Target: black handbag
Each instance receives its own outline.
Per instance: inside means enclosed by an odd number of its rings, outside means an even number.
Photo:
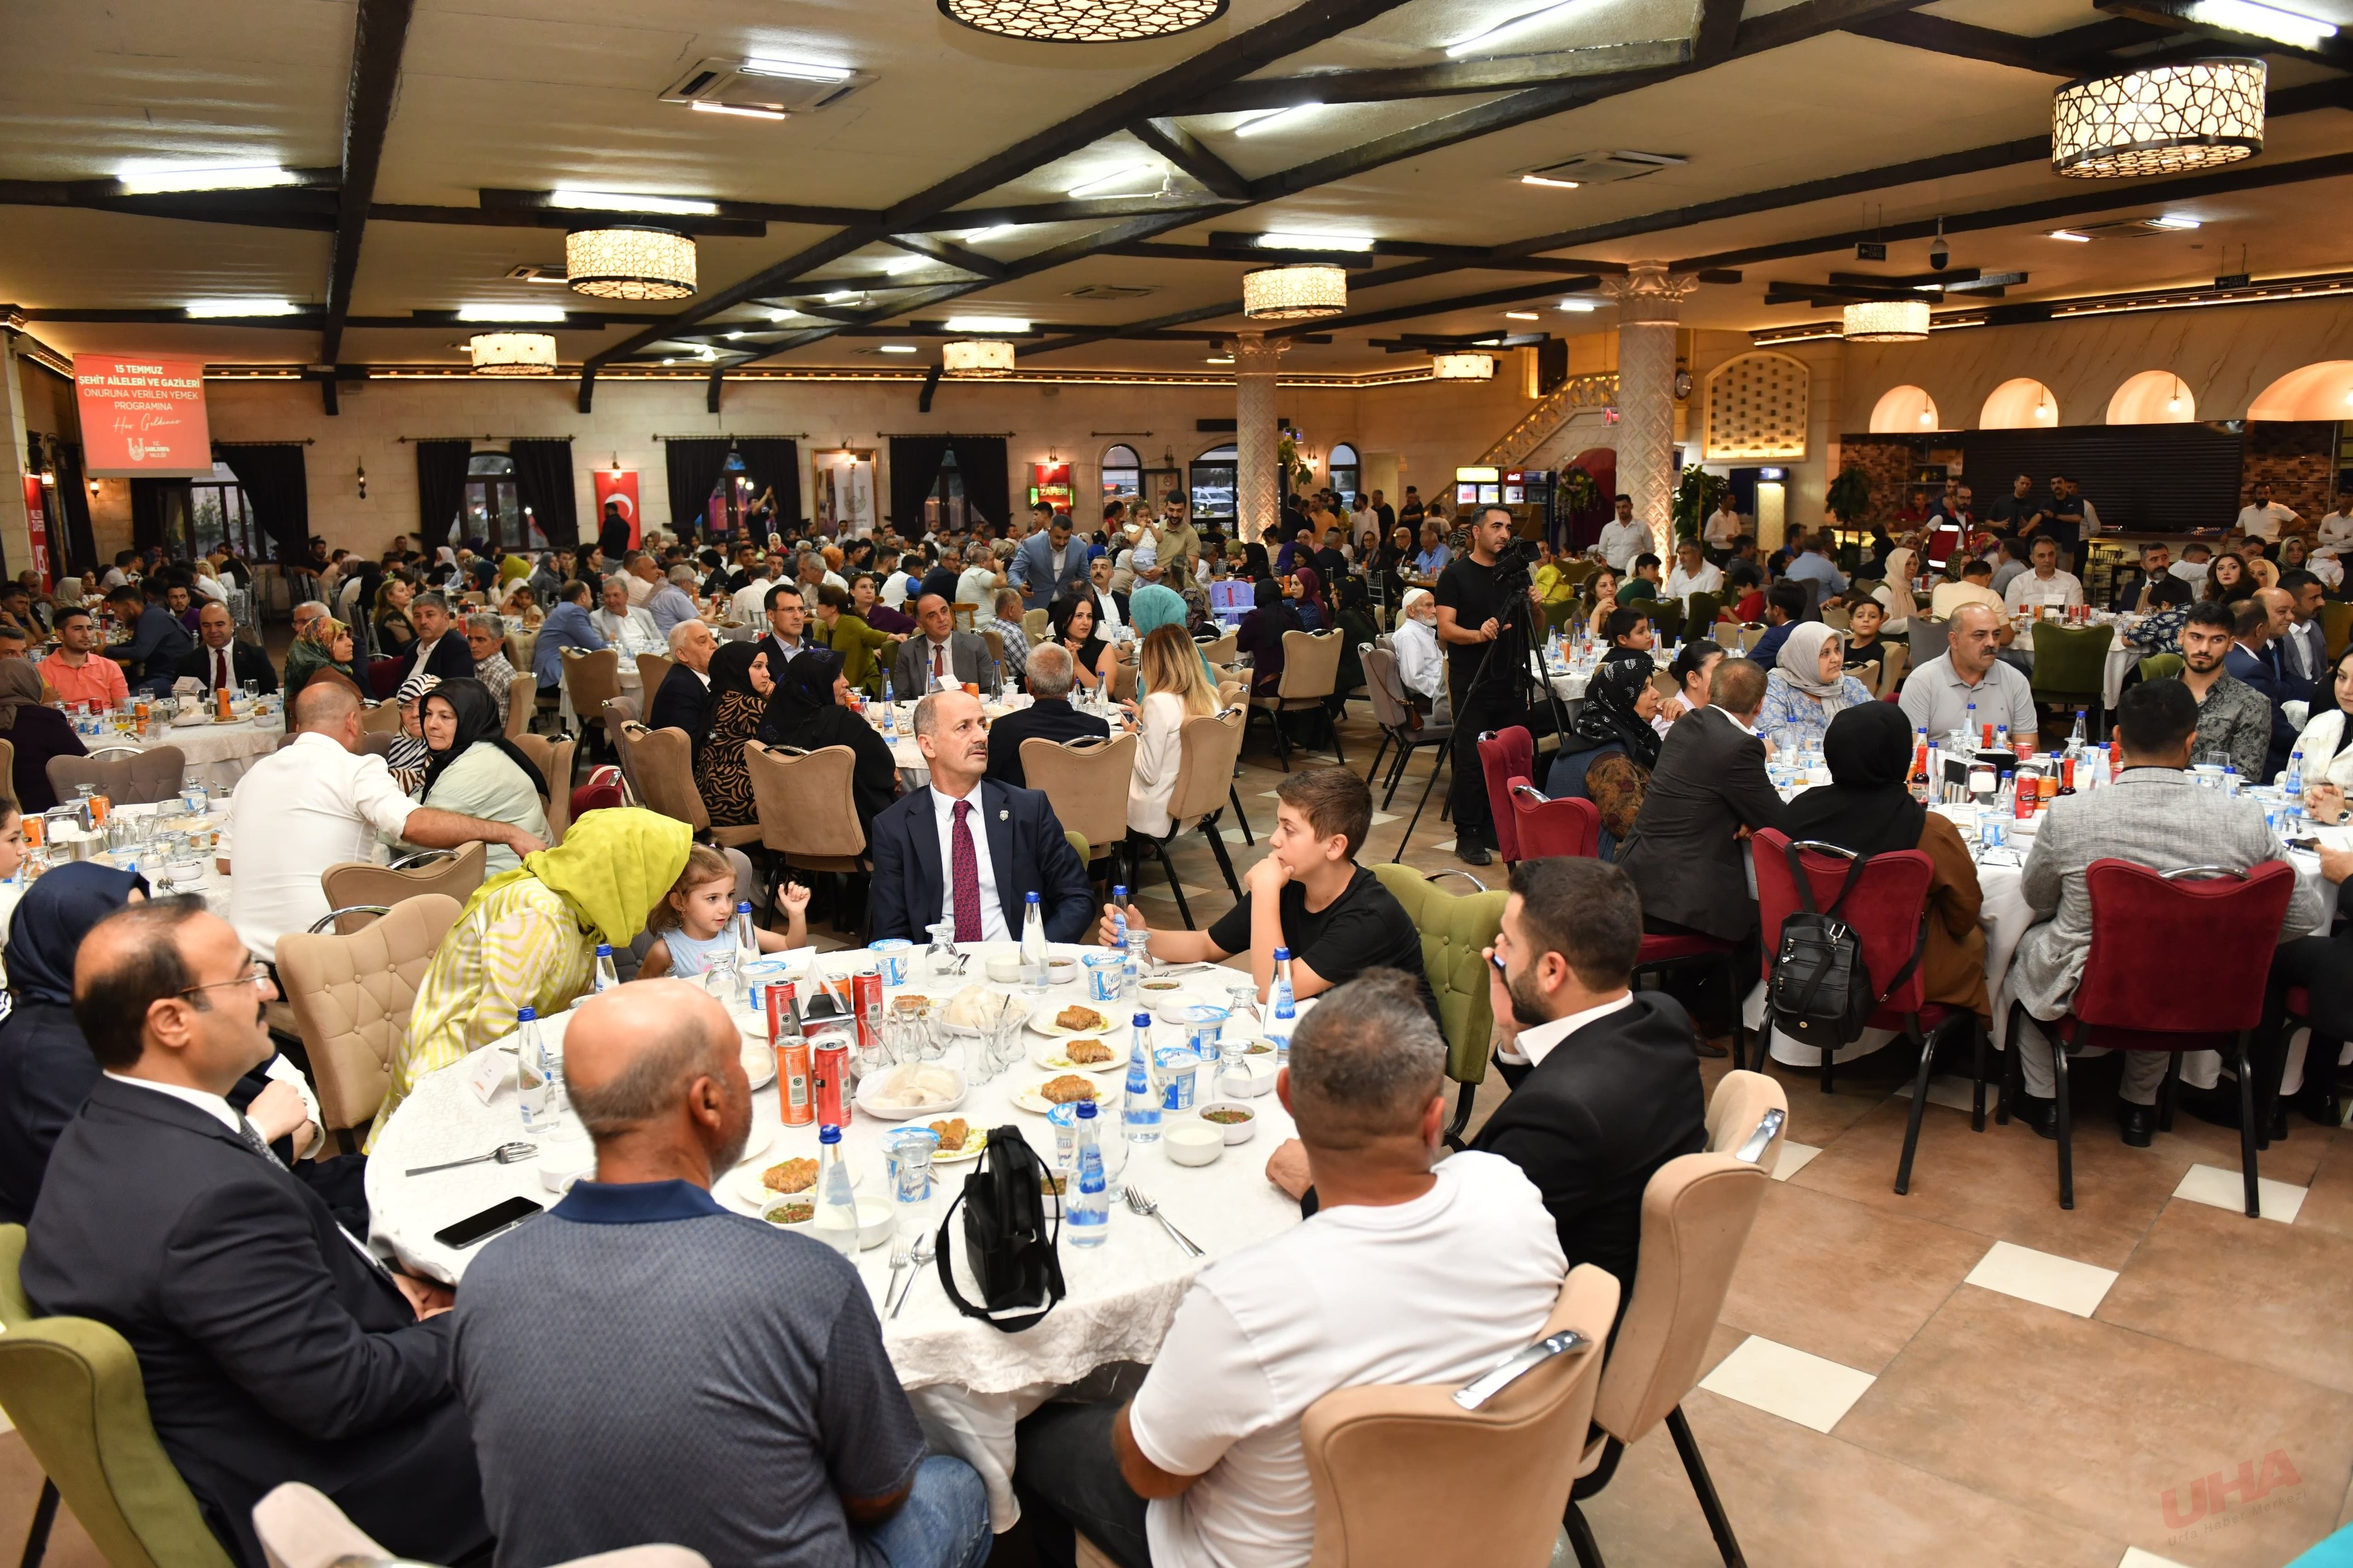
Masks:
[[[1873,993],[1860,935],[1837,917],[1845,899],[1858,882],[1873,858],[1855,854],[1838,894],[1828,910],[1816,910],[1811,883],[1803,868],[1799,845],[1784,846],[1800,909],[1783,921],[1767,995],[1767,1026],[1797,1042],[1830,1052],[1857,1040],[1886,996],[1902,988],[1923,959],[1926,939],[1925,917],[1915,949],[1884,991]],[[1807,845],[1839,854],[1849,853],[1831,845]]]
[[[1044,1189],[1051,1174],[1016,1125],[991,1129],[980,1161],[965,1177],[963,1190],[943,1219],[936,1244],[938,1275],[947,1296],[964,1315],[984,1321],[1006,1333],[1022,1331],[1039,1322],[1067,1292],[1058,1253],[1060,1203],[1049,1226]],[[952,1267],[952,1238],[958,1207],[964,1211],[963,1226],[970,1271],[982,1300],[976,1306],[958,1289]]]

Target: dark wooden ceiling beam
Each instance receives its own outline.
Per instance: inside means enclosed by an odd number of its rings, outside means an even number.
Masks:
[[[2270,54],[2314,62],[2340,70],[2353,70],[2353,45],[2341,33],[2308,48],[2253,35],[2231,31],[2198,18],[2194,0],[2094,0],[2103,13],[2190,33],[2258,55]]]
[[[1692,58],[1703,66],[1711,65],[1730,57],[1736,45],[1744,5],[1742,0],[1703,0],[1691,47]]]
[[[1008,270],[1005,263],[961,246],[923,233],[885,236],[885,242],[900,249],[940,262],[976,277],[994,281],[1003,279]]]
[[[321,330],[321,361],[331,364],[336,359],[351,300],[395,98],[414,0],[358,0],[344,125],[337,220],[332,240],[326,291],[325,319]]]
[[[1174,119],[1152,116],[1129,126],[1130,133],[1154,152],[1172,163],[1216,196],[1235,200],[1248,199],[1248,181]]]
[[[543,207],[475,207],[375,203],[369,207],[371,221],[560,231],[597,226],[598,223],[647,225],[700,237],[764,237],[768,230],[765,220],[660,214],[593,213]]]
[[[1692,43],[1681,38],[1641,41],[1415,67],[1365,68],[1246,79],[1219,87],[1175,111],[1186,117],[1271,110],[1311,105],[1359,103],[1504,91],[1683,64],[1691,59]]]
[[[695,215],[751,225],[778,223],[828,226],[874,222],[880,215],[869,209],[812,205],[713,200],[714,214]],[[478,200],[481,209],[555,213],[560,223],[572,226],[606,220],[674,226],[685,218],[663,213],[627,214],[554,206],[552,191],[484,186],[478,191]]]
[[[1337,266],[1350,270],[1367,269],[1377,266],[1377,258],[1368,251],[1333,251],[1154,242],[1132,242],[1105,247],[1099,253],[1142,258],[1177,261],[1206,261],[1250,266],[1311,264]]]
[[[1557,283],[1498,289],[1365,312],[1352,312],[1286,328],[1268,330],[1268,338],[1292,338],[1307,331],[1334,332],[1463,310],[1514,303],[1560,292],[1563,285]],[[1597,277],[1580,280],[1585,288],[1599,287],[1600,279]]]
[[[1232,208],[1237,203],[1193,196],[1174,199],[1155,194],[1133,196],[1075,199],[955,210],[942,213],[911,232],[960,232],[1001,226],[1096,221],[1182,211],[1203,217]]]
[[[2037,39],[1916,12],[1881,18],[1844,29],[1858,36],[1957,58],[1972,59],[2042,74],[2073,75],[2067,67],[2054,67],[2037,50]]]

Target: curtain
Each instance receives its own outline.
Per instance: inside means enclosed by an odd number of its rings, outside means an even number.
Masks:
[[[428,554],[451,537],[451,530],[462,509],[472,445],[469,439],[419,440],[416,445],[418,488],[418,540]]]
[[[551,547],[576,548],[581,543],[576,500],[576,481],[569,438],[512,440],[509,445],[520,501],[531,513]]]
[[[776,511],[780,531],[789,532],[803,518],[797,445],[792,439],[770,437],[738,437],[733,444],[743,460],[753,500],[772,488],[776,497]]]
[[[133,478],[131,481],[132,548],[138,551],[166,548],[174,519],[185,517],[190,508],[189,480]]]
[[[669,439],[664,442],[667,486],[670,510],[670,528],[683,542],[697,539],[702,534],[709,501],[723,475],[731,443],[727,437]],[[783,490],[779,489],[779,517],[792,515],[782,511]]]
[[[220,459],[234,472],[259,524],[273,543],[276,560],[290,570],[307,560],[310,535],[304,447],[299,444],[268,444],[264,445],[227,445],[217,447]]]
[[[887,520],[906,538],[919,538],[924,531],[924,500],[933,488],[952,438],[944,437],[890,437],[890,512]]]
[[[1006,438],[999,437],[952,436],[947,438],[960,475],[969,514],[1000,527],[1010,521],[1009,485]]]
[[[65,574],[102,573],[89,506],[89,493],[84,474],[82,447],[77,443],[60,443],[57,455],[58,490],[62,519],[56,542],[63,562]]]

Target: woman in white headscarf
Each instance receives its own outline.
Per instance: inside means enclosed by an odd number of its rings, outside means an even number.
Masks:
[[[1765,698],[1755,728],[1782,755],[1813,745],[1819,747],[1831,718],[1846,708],[1872,702],[1871,693],[1857,678],[1843,673],[1843,639],[1838,631],[1820,622],[1800,623],[1781,646],[1776,667],[1768,674]]]
[[[1916,571],[1915,552],[1910,547],[1899,546],[1888,552],[1884,564],[1884,580],[1872,591],[1873,596],[1885,608],[1885,619],[1881,629],[1883,635],[1899,637],[1908,636],[1908,621],[1918,610],[1911,590],[1911,581]]]

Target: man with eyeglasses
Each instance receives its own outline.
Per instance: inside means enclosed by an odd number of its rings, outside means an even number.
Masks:
[[[470,1429],[450,1384],[450,1290],[390,1272],[274,1154],[227,1097],[245,1075],[274,1054],[262,1013],[275,988],[232,927],[185,896],[128,906],[94,926],[77,955],[72,1008],[104,1076],[58,1140],[28,1228],[21,1279],[37,1312],[98,1319],[123,1335],[137,1355],[153,1429],[227,1550],[249,1568],[265,1561],[250,1520],[254,1503],[285,1481],[314,1486],[394,1555],[430,1562],[466,1562],[490,1543]]]

